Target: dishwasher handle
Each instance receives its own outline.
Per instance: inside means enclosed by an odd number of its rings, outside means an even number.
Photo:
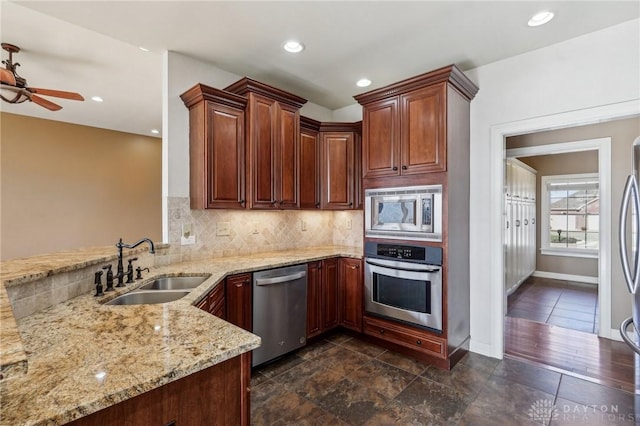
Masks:
[[[259,279],[255,279],[255,284],[259,286],[264,286],[282,283],[296,280],[302,278],[306,276],[306,271],[301,271],[301,272],[289,275],[281,276],[270,278]]]

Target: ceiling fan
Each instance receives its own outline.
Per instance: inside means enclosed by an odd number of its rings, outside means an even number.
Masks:
[[[0,81],[1,85],[0,98],[5,101],[11,103],[21,103],[28,100],[52,111],[62,110],[61,106],[40,96],[41,95],[73,100],[83,101],[84,99],[79,93],[55,90],[29,87],[25,78],[21,77],[17,74],[16,69],[21,64],[13,62],[13,54],[19,52],[20,48],[14,45],[7,43],[1,43],[1,47],[9,53],[9,58],[2,61],[6,68],[0,68]]]

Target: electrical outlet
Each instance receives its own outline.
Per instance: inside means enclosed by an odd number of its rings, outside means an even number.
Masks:
[[[251,227],[252,225],[252,234],[259,234],[258,223],[259,222],[252,222]]]
[[[351,230],[352,228],[352,221],[351,219],[347,219],[345,225],[345,226],[347,230]]]
[[[228,222],[218,222],[216,225],[216,235],[219,236],[229,236],[230,234],[230,223]]]
[[[181,245],[192,245],[196,243],[195,236],[192,232],[192,224],[188,223],[183,223],[182,226]]]
[[[307,224],[305,220],[301,220],[301,231],[306,231],[307,229]]]

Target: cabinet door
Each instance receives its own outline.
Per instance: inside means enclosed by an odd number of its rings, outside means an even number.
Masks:
[[[392,176],[397,176],[400,172],[398,168],[400,160],[399,127],[398,96],[366,105],[363,110],[363,146],[362,165],[364,178],[370,178]]]
[[[275,138],[276,102],[272,100],[251,94],[250,99],[250,120],[249,131],[250,157],[249,168],[251,179],[251,199],[253,208],[277,208],[277,201],[275,191],[276,176],[275,171],[276,147]]]
[[[353,132],[321,132],[322,144],[322,182],[321,186],[322,196],[322,209],[352,209],[354,206],[354,171],[355,165],[354,161],[355,141]]]
[[[362,314],[363,292],[363,270],[360,259],[341,258],[339,261],[339,275],[338,280],[339,284],[340,304],[340,324],[345,327],[362,333]]]
[[[249,331],[252,331],[252,287],[251,274],[240,274],[238,275],[230,276],[226,278],[226,320],[231,323]]]
[[[310,130],[302,130],[300,133],[300,149],[299,192],[300,208],[316,209],[320,207],[319,194],[319,152],[318,133]]]
[[[338,326],[340,322],[339,307],[339,298],[338,269],[338,258],[324,259],[321,264],[322,274],[322,313],[321,317],[322,325],[322,332]]]
[[[441,172],[446,170],[446,118],[445,114],[446,96],[446,83],[440,84],[417,90],[401,95],[400,99],[401,113],[400,149],[401,153],[400,170],[403,175],[430,172]]]
[[[298,195],[299,173],[299,113],[295,109],[277,104],[277,119],[278,131],[277,138],[278,142],[277,146],[275,166],[277,179],[275,183],[276,200],[279,208],[295,209],[299,207]]]
[[[243,208],[245,197],[245,184],[244,115],[243,111],[210,102],[206,102],[206,124],[205,129],[206,135],[191,134],[190,151],[192,167],[190,181],[193,208]],[[204,170],[196,165],[204,160]],[[197,129],[197,125],[191,124],[191,130]],[[205,143],[199,142],[204,137]]]
[[[322,332],[321,314],[322,310],[322,292],[321,269],[321,262],[312,262],[307,265],[307,339],[316,336]]]

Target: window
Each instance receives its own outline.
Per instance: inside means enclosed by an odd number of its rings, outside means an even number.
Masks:
[[[598,257],[599,239],[599,178],[597,173],[590,174],[545,176],[541,178],[542,185],[541,228],[541,254],[583,257]]]

